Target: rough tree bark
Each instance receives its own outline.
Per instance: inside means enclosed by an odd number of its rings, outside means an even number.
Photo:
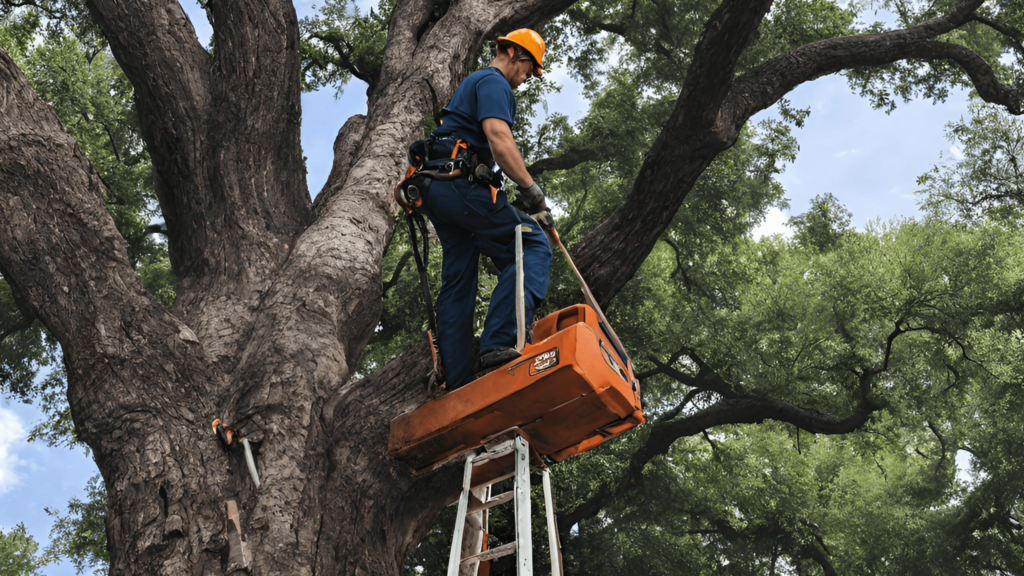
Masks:
[[[94,452],[107,487],[111,574],[399,574],[406,552],[420,540],[455,490],[460,470],[445,470],[417,479],[385,456],[389,420],[426,402],[427,350],[421,342],[365,380],[354,380],[352,369],[378,320],[381,307],[383,251],[393,232],[391,189],[403,167],[405,146],[420,132],[422,118],[447,102],[473,53],[498,32],[540,24],[565,10],[574,0],[460,0],[420,39],[416,27],[434,6],[429,0],[397,0],[378,81],[370,94],[367,115],[350,118],[338,135],[334,170],[314,206],[308,198],[299,144],[300,117],[298,31],[294,8],[288,0],[212,2],[216,54],[204,51],[177,0],[87,0],[89,8],[134,87],[144,137],[152,157],[179,291],[173,314],[163,309],[141,286],[103,202],[104,184],[46,103],[36,95],[6,53],[0,50],[0,270],[21,306],[42,321],[62,345],[74,425]],[[740,78],[734,78],[736,63],[772,4],[771,0],[725,0],[708,22],[674,112],[651,150],[627,202],[578,246],[576,258],[603,303],[611,299],[631,277],[711,159],[734,143],[744,121],[803,81],[846,68],[914,58],[947,58],[966,68],[984,96],[1018,112],[1019,95],[999,83],[978,56],[932,39],[968,21],[982,0],[965,1],[949,14],[901,32],[817,42],[778,56]],[[731,398],[700,422],[666,424],[636,461],[638,467],[673,440],[715,422],[745,422],[768,418],[846,429],[872,408],[866,403],[847,419],[813,418],[798,408],[747,397]],[[254,439],[262,486],[255,490],[240,454],[225,451],[209,430],[214,417],[246,430]],[[253,558],[247,567],[230,565],[224,501],[232,498],[240,504],[242,535]]]

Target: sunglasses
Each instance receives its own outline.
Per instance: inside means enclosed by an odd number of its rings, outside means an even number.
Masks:
[[[529,75],[526,80],[530,80],[530,79],[539,77],[536,71],[537,66],[532,58],[528,57],[524,57],[517,60],[520,62],[531,62],[531,71]]]

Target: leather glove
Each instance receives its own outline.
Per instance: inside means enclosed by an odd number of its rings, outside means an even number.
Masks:
[[[513,206],[528,214],[537,212],[547,210],[544,193],[538,184],[535,182],[529,187],[525,188],[519,187],[518,189],[519,193],[515,202],[513,202]]]
[[[550,212],[547,209],[530,215],[544,230],[552,230],[555,226],[555,222]]]

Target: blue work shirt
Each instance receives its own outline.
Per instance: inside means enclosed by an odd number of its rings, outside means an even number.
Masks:
[[[514,94],[508,81],[497,68],[489,67],[470,74],[457,88],[448,105],[443,110],[441,124],[432,134],[438,138],[451,137],[468,141],[472,146],[489,150],[489,144],[482,127],[482,121],[487,118],[496,118],[506,121],[511,129],[514,123],[516,103]]]

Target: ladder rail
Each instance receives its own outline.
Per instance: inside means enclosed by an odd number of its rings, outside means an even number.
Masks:
[[[515,444],[515,494],[514,498],[515,510],[517,565],[517,576],[533,576],[532,565],[531,502],[530,493],[528,444],[522,437],[517,435],[514,440]]]
[[[549,470],[546,467],[542,472],[542,478],[549,543],[552,576],[562,576],[562,571],[560,547],[554,513],[554,504]]]
[[[447,576],[459,576],[459,568],[461,561],[461,552],[466,513],[468,506],[469,496],[471,488],[471,483],[474,455],[471,451],[466,459],[463,482],[463,489],[459,499],[456,525],[449,560],[449,566]]]

